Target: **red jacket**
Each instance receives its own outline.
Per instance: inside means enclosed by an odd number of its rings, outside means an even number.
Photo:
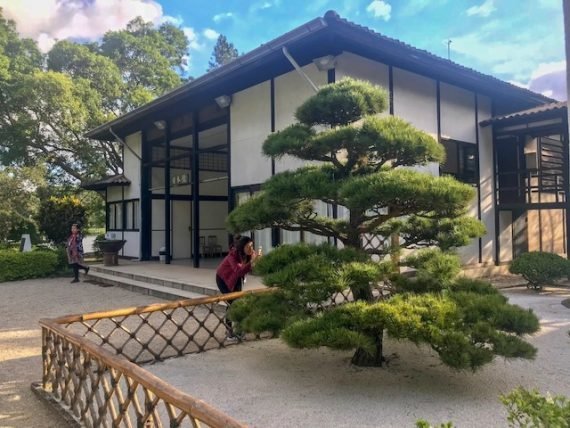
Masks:
[[[242,261],[242,260],[235,249],[231,249],[227,256],[223,260],[215,273],[224,281],[228,288],[233,291],[239,279],[243,277],[252,270],[251,263]]]

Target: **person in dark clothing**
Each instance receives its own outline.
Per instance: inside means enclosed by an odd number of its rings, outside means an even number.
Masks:
[[[90,267],[84,264],[83,257],[84,253],[82,241],[83,237],[80,231],[78,224],[73,224],[71,227],[71,234],[67,240],[66,246],[67,250],[68,262],[72,267],[74,275],[74,279],[70,283],[75,283],[79,282],[79,270],[83,269],[87,275]]]
[[[216,281],[219,291],[224,294],[241,291],[245,280],[245,276],[251,271],[256,259],[260,256],[254,249],[254,244],[251,238],[247,236],[241,236],[230,250],[228,254],[219,265],[216,272]],[[237,339],[233,331],[232,325],[230,321],[226,319],[227,337],[231,340]],[[232,305],[232,301],[227,301],[228,306]]]

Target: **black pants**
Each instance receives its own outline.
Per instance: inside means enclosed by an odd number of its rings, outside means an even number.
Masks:
[[[220,276],[216,275],[216,281],[218,288],[222,294],[227,294],[233,292],[237,292],[242,291],[243,283],[243,278],[239,278],[237,283],[233,291],[229,289],[227,285],[224,281]],[[233,332],[232,321],[228,320],[226,315],[224,320],[224,324],[225,324],[229,334],[233,336]],[[226,302],[229,308],[233,302],[233,300],[227,300]]]
[[[86,272],[88,270],[86,265],[83,265],[79,263],[73,263],[72,266],[74,277],[74,279],[78,280],[79,278],[79,270],[82,269]]]

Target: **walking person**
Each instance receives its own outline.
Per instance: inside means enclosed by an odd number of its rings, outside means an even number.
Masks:
[[[84,263],[83,258],[84,253],[83,246],[83,238],[78,224],[72,224],[71,229],[71,233],[67,240],[66,246],[67,250],[68,261],[73,270],[74,278],[70,283],[75,283],[79,282],[79,270],[83,269],[86,275],[89,271],[89,266]]]
[[[228,254],[219,265],[216,272],[216,281],[219,291],[224,294],[241,291],[247,274],[251,271],[256,259],[261,256],[261,253],[256,253],[252,239],[247,236],[241,236],[230,250]],[[234,333],[231,321],[226,318],[225,322],[227,330],[227,340],[235,340],[239,339]],[[228,300],[226,305],[231,306],[232,301]]]

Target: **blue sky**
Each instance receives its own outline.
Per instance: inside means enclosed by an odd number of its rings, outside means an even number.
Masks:
[[[15,19],[22,34],[36,39],[45,51],[57,39],[65,38],[90,40],[98,38],[106,31],[123,27],[129,20],[138,15],[158,23],[169,20],[182,27],[190,40],[189,63],[187,73],[196,77],[204,73],[217,35],[223,33],[242,52],[246,52],[334,8],[343,17],[381,33],[443,57],[447,57],[447,40],[451,40],[451,59],[463,65],[557,98],[565,98],[565,79],[564,36],[561,0],[311,0],[132,0],[0,0],[0,5],[8,16]]]

